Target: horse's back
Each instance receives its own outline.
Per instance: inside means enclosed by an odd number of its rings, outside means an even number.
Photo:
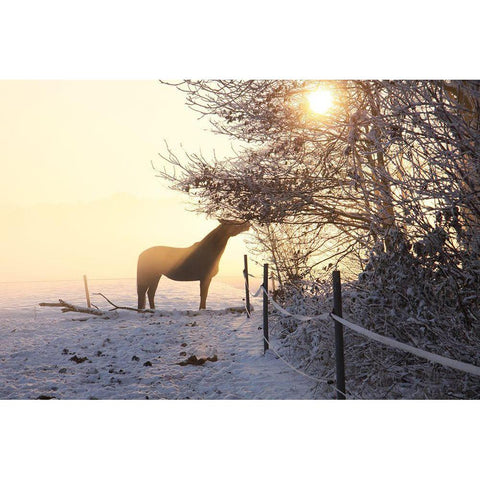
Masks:
[[[211,269],[216,263],[212,257],[206,252],[199,248],[199,241],[190,247],[182,248],[159,246],[152,247],[142,252],[139,257],[137,271],[137,279],[164,275],[173,280],[182,281],[192,281],[201,280],[208,276],[216,275],[216,268]]]
[[[163,246],[155,246],[145,250],[139,255],[138,262],[138,271],[154,271],[161,274],[165,274],[170,269],[177,263],[182,261],[187,254],[186,249],[184,248],[179,248]]]
[[[137,270],[137,278],[141,277],[156,275],[164,275],[174,280],[198,280],[199,278],[197,273],[191,265],[191,257],[194,252],[193,247],[181,248],[162,246],[154,246],[142,252],[139,256]]]

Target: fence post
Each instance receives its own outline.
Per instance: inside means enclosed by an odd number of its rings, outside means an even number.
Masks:
[[[91,304],[90,299],[86,275],[83,275],[84,284],[85,290],[86,299],[88,308],[91,308]]]
[[[244,256],[244,268],[245,286],[246,304],[247,316],[249,319],[251,310],[250,307],[250,303],[249,284],[248,265],[248,261],[246,253]]]
[[[344,354],[343,325],[335,320],[335,348],[336,370],[336,377],[337,399],[346,399],[345,392],[345,379]],[[341,286],[340,271],[334,269],[333,274],[333,313],[342,318],[342,305]]]
[[[263,296],[263,324],[264,346],[264,354],[269,347],[268,343],[269,339],[268,324],[268,294],[267,296],[268,288],[268,264],[264,264],[264,268],[263,285],[264,289]]]

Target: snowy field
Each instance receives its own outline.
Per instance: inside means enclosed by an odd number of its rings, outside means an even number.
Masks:
[[[59,298],[78,305],[85,305],[82,282],[52,282],[10,283],[0,285],[2,300],[0,307],[0,399],[31,399],[44,398],[67,399],[307,399],[318,398],[315,382],[296,373],[270,351],[263,355],[261,304],[258,300],[256,310],[249,320],[241,309],[243,302],[243,291],[213,280],[206,311],[198,312],[198,282],[173,282],[162,278],[157,293],[157,312],[141,314],[120,310],[111,313],[108,319],[74,313],[61,313],[60,309],[35,306],[41,301],[54,302]],[[135,280],[90,281],[90,291],[103,293],[119,306],[135,306]],[[100,297],[92,295],[92,302],[103,310],[110,307]],[[272,337],[272,345],[280,349],[279,340]],[[331,392],[322,398],[333,398]],[[239,307],[232,311],[227,307]]]

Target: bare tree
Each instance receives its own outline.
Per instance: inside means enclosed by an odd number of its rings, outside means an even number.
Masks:
[[[327,245],[340,245],[337,260],[351,251],[365,259],[372,253],[413,255],[425,267],[432,269],[454,286],[460,308],[470,318],[472,310],[466,307],[465,297],[474,297],[474,286],[480,271],[478,260],[480,251],[479,230],[480,213],[479,192],[479,81],[304,81],[256,80],[252,81],[185,81],[176,86],[186,93],[187,105],[211,120],[213,130],[242,142],[242,146],[228,159],[207,158],[199,154],[186,154],[182,156],[168,149],[162,156],[174,169],[166,168],[158,173],[170,182],[172,187],[188,193],[197,201],[197,208],[206,213],[253,221],[258,225],[294,225],[316,230]],[[320,86],[333,91],[334,103],[326,115],[316,115],[308,109],[307,94]]]

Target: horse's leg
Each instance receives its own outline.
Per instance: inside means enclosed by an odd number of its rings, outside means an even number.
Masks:
[[[200,305],[199,309],[206,309],[206,301],[210,284],[211,280],[211,278],[210,277],[200,281]]]
[[[148,294],[149,304],[151,309],[155,309],[154,300],[155,294],[161,275],[157,275],[159,276],[154,277],[150,283],[149,282],[148,290]]]
[[[145,309],[146,299],[146,292],[148,287],[149,286],[142,283],[140,283],[137,279],[137,284],[138,304],[138,309],[141,310]]]

